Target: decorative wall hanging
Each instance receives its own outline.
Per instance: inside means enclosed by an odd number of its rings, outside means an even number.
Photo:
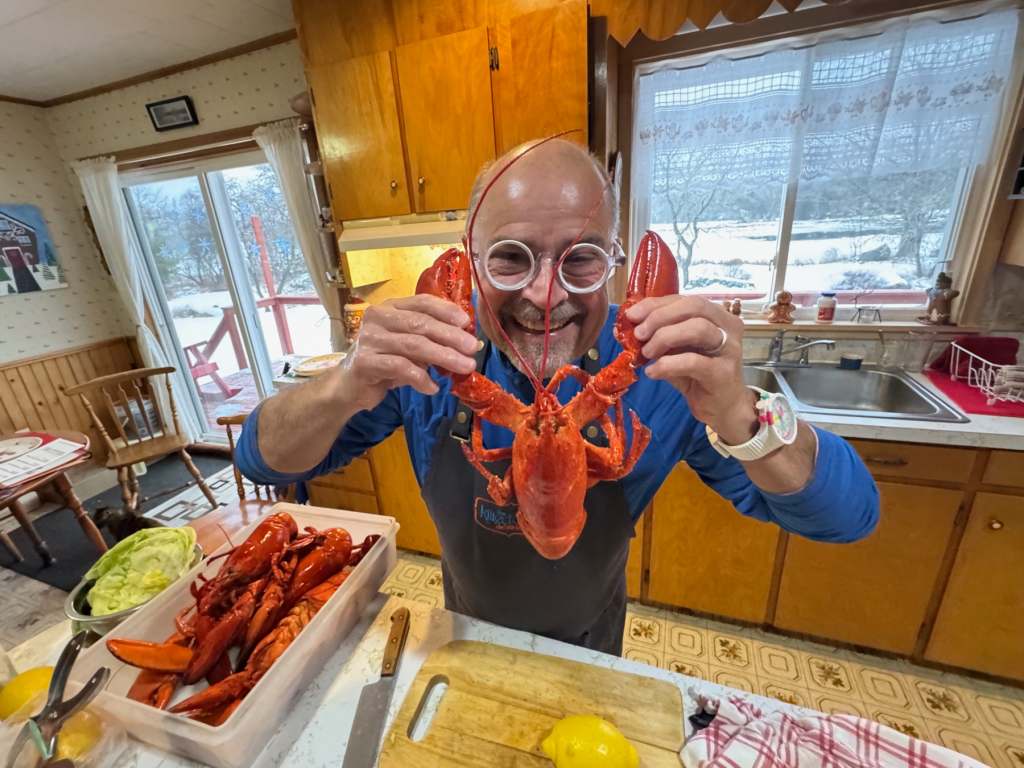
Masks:
[[[39,207],[32,205],[0,203],[0,298],[13,294],[28,293],[67,287],[64,271],[59,263],[54,245]]]
[[[199,121],[192,101],[187,95],[145,104],[155,130],[162,131],[197,125]]]

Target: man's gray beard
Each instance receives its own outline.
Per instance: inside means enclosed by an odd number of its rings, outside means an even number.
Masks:
[[[544,372],[539,373],[541,379],[547,379],[557,370],[572,360],[579,333],[575,333],[572,338],[550,339],[547,364]],[[511,317],[522,324],[536,326],[543,322],[544,312],[525,299],[519,298],[505,307],[501,314],[506,317]],[[540,372],[544,347],[544,335],[538,334],[518,342],[517,350],[533,372]],[[558,327],[576,319],[583,313],[567,299],[551,310],[551,326]],[[529,375],[519,358],[508,346],[507,342],[500,335],[494,342],[520,372]]]
[[[560,368],[573,360],[574,354],[575,339],[566,339],[562,340],[552,340],[549,345],[547,365],[546,369],[540,379],[548,379]],[[544,341],[543,336],[539,336],[535,339],[528,339],[517,344],[517,349],[528,364],[533,372],[539,371],[542,361]],[[493,342],[509,359],[516,369],[525,374],[530,375],[519,358],[509,347],[502,337]]]

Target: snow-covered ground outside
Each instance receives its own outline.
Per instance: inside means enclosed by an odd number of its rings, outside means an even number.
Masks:
[[[231,296],[226,290],[177,297],[169,300],[175,328],[183,347],[196,343],[208,341],[223,316],[220,307],[231,307]],[[325,311],[320,305],[288,305],[285,310],[295,353],[312,355],[331,352],[330,325]],[[282,349],[273,315],[270,308],[258,309],[261,327],[270,358],[275,360],[285,354]],[[239,369],[229,336],[224,337],[210,359],[218,364],[220,375],[235,373]]]
[[[788,290],[818,292],[834,288],[841,283],[845,272],[868,271],[894,288],[925,288],[931,285],[931,276],[917,277],[914,265],[908,262],[878,261],[859,261],[856,256],[886,246],[895,255],[900,238],[892,234],[857,235],[856,222],[827,221],[799,221],[794,223],[794,235],[826,231],[831,233],[844,230],[850,233],[816,239],[791,239],[785,283]],[[727,280],[696,288],[700,292],[759,291],[767,293],[771,286],[771,263],[776,251],[777,221],[748,223],[717,221],[706,223],[698,239],[690,272],[690,280],[723,278]],[[678,247],[671,223],[655,223],[650,227],[663,237],[674,252]],[[928,253],[941,246],[942,234],[928,234],[924,239],[921,252]],[[741,288],[732,280],[744,279],[743,272],[748,273],[752,287]],[[725,264],[739,260],[740,264]]]

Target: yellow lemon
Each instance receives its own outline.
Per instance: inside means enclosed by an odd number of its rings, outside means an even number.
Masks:
[[[54,668],[46,666],[29,669],[11,679],[0,691],[0,720],[5,720],[15,713],[39,694],[48,689]]]
[[[542,750],[554,763],[557,768],[639,768],[639,758],[635,748],[614,725],[597,716],[568,716],[556,723],[551,732],[542,742]]]
[[[64,725],[59,733],[56,754],[56,759],[69,759],[73,761],[83,760],[91,751],[103,735],[103,722],[100,717],[87,710],[83,710],[72,716]]]

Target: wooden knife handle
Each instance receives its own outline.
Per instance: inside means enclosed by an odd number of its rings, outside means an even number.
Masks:
[[[410,620],[410,611],[404,607],[396,610],[391,616],[392,623],[384,653],[381,673],[381,677],[388,677],[396,674],[400,657],[404,648],[408,633]]]

